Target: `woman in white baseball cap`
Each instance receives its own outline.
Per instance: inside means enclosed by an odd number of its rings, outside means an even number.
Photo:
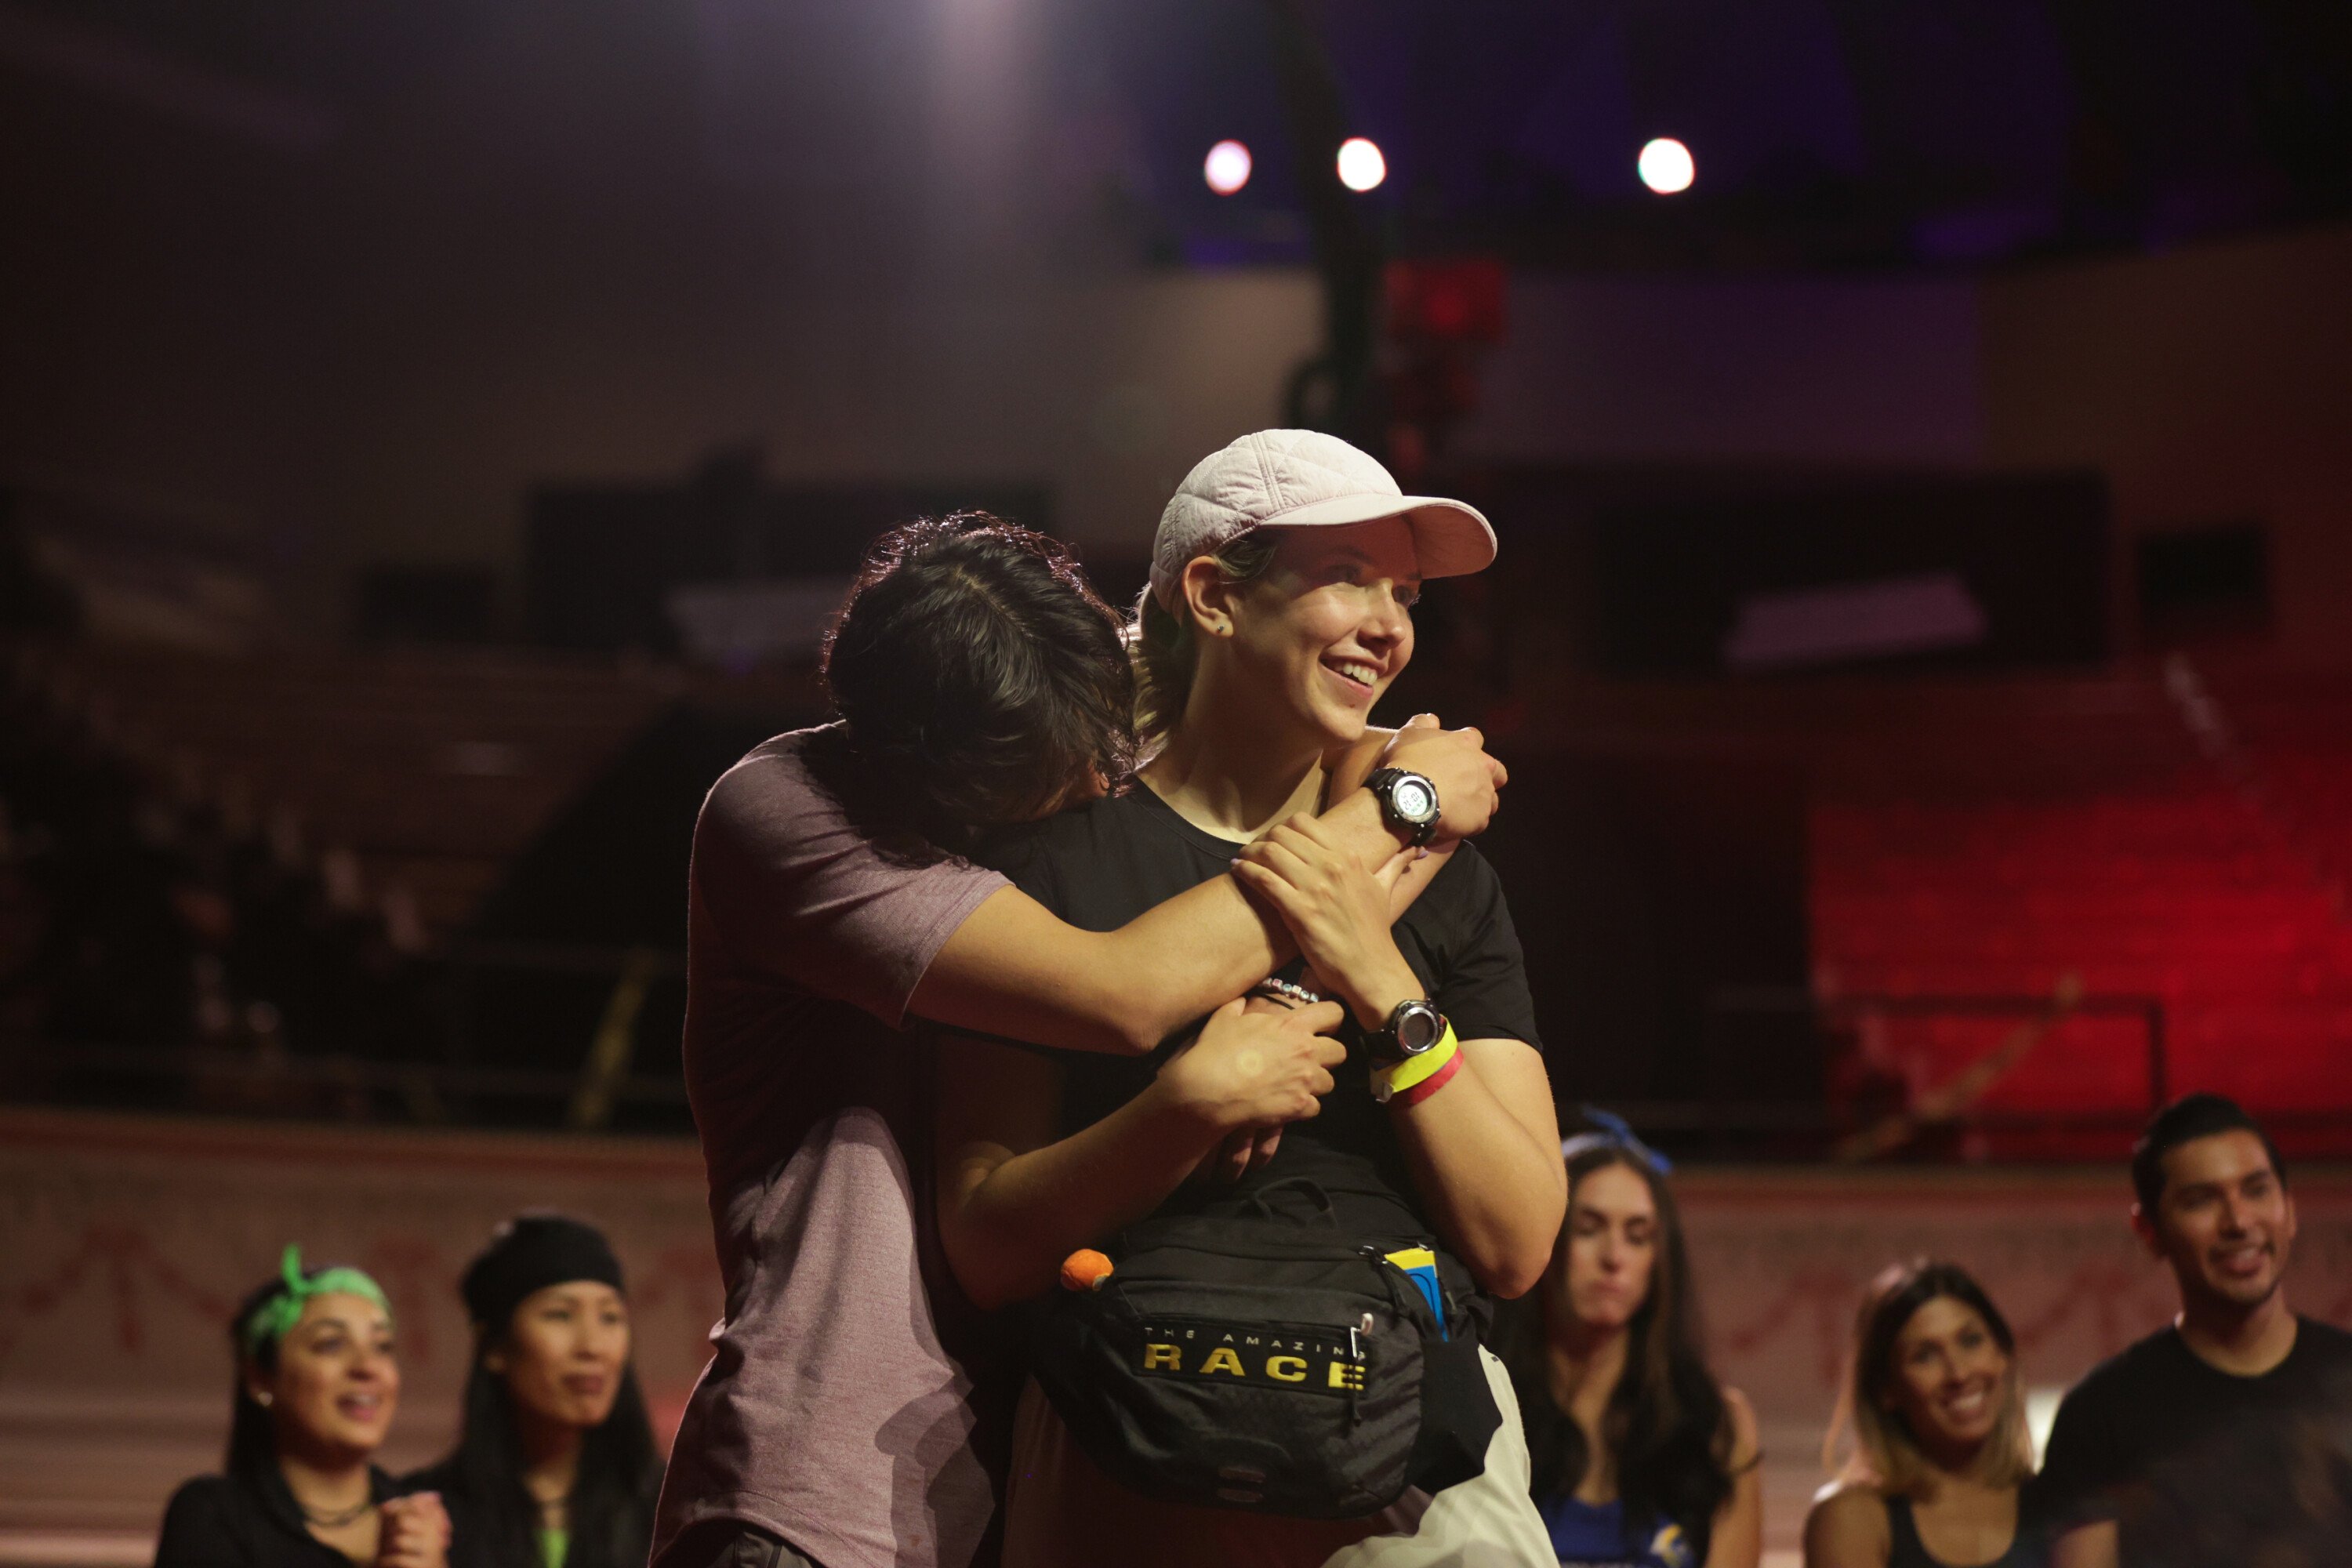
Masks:
[[[1046,1057],[990,1043],[960,1044],[944,1054],[940,1107],[942,1240],[964,1288],[985,1304],[1016,1300],[1053,1288],[1060,1260],[1150,1215],[1239,1215],[1311,1189],[1349,1234],[1429,1238],[1431,1289],[1517,1297],[1543,1274],[1566,1203],[1553,1104],[1517,941],[1494,869],[1475,849],[1455,852],[1394,927],[1374,871],[1311,821],[1325,787],[1324,759],[1364,737],[1373,707],[1412,658],[1413,603],[1425,579],[1481,570],[1496,548],[1486,519],[1459,501],[1404,495],[1376,460],[1328,435],[1279,429],[1247,436],[1197,465],[1162,516],[1135,646],[1147,757],[1134,789],[1005,833],[981,854],[1073,924],[1097,926],[1231,868],[1289,924],[1312,969],[1278,977],[1345,1003],[1349,1058],[1287,1125],[1272,1161],[1237,1184],[1190,1183],[1192,1145],[1136,1117],[1153,1094],[1159,1062]],[[1034,1384],[1023,1399],[1004,1537],[1007,1568],[1076,1563],[1384,1565],[1554,1561],[1528,1493],[1527,1447],[1502,1363],[1478,1352],[1500,1418],[1480,1474],[1368,1517],[1336,1521],[1273,1516],[1148,1499],[1116,1484],[1087,1460]],[[1431,818],[1438,807],[1428,782],[1391,768],[1371,780],[1395,826]]]
[[[1165,508],[1155,538],[1150,584],[1139,602],[1136,641],[1141,718],[1148,743],[1161,739],[1183,716],[1202,638],[1189,612],[1185,574],[1214,568],[1216,579],[1236,585],[1262,575],[1286,539],[1296,548],[1360,549],[1370,540],[1410,542],[1410,583],[1480,572],[1496,557],[1493,529],[1475,509],[1454,500],[1404,495],[1380,462],[1339,438],[1313,431],[1269,430],[1246,435],[1197,464]],[[1335,744],[1360,738],[1371,703],[1342,691],[1338,710],[1326,705],[1321,719]],[[1410,616],[1403,643],[1390,679],[1410,659]]]

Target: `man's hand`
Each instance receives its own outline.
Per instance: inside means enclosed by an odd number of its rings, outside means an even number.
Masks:
[[[1420,714],[1376,747],[1377,731],[1332,763],[1328,798],[1335,801],[1358,787],[1378,767],[1399,767],[1429,777],[1440,796],[1441,818],[1433,843],[1443,844],[1483,833],[1498,805],[1498,792],[1507,781],[1507,770],[1485,752],[1483,734],[1475,728],[1444,731],[1434,714]]]
[[[1390,885],[1402,856],[1376,869],[1347,849],[1329,827],[1304,813],[1282,823],[1243,850],[1233,864],[1235,878],[1278,912],[1320,981],[1346,999],[1365,1028],[1380,1026],[1398,1001],[1423,994],[1420,982],[1398,951],[1391,931]]]
[[[1229,1184],[1268,1164],[1278,1151],[1283,1131],[1281,1123],[1241,1129],[1229,1134],[1222,1146],[1204,1156],[1191,1180],[1214,1179]],[[1254,994],[1244,997],[1244,1015],[1286,1013],[1295,1010],[1295,1004]]]
[[[1335,1087],[1330,1070],[1345,1059],[1346,1047],[1328,1035],[1342,1022],[1344,1011],[1334,1002],[1293,1010],[1276,1006],[1255,1011],[1238,998],[1213,1013],[1197,1038],[1160,1068],[1158,1084],[1181,1107],[1222,1136],[1318,1115],[1322,1098]]]
[[[437,1492],[421,1492],[385,1500],[381,1506],[379,1543],[374,1568],[445,1568],[451,1538],[450,1521]]]

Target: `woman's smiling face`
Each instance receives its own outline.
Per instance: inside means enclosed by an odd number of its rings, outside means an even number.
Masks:
[[[249,1387],[271,1407],[281,1446],[315,1455],[364,1458],[382,1444],[397,1406],[401,1384],[389,1315],[372,1300],[348,1293],[326,1292],[306,1300],[300,1318],[279,1342],[275,1370],[250,1373]]]
[[[1889,1407],[1905,1421],[1920,1447],[1939,1456],[1974,1448],[1991,1436],[2002,1416],[2013,1363],[1980,1314],[1971,1305],[1941,1296],[1923,1303],[1900,1331],[1891,1350],[1892,1372]]]
[[[1279,696],[1280,705],[1323,745],[1344,745],[1362,737],[1374,704],[1409,663],[1414,647],[1411,607],[1420,595],[1421,575],[1412,527],[1404,518],[1393,518],[1363,524],[1282,530],[1275,559],[1265,574],[1237,590],[1232,599],[1234,655],[1251,689]]]

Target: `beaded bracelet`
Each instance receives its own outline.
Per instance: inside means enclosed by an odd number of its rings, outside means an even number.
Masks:
[[[1318,994],[1306,985],[1277,977],[1270,976],[1250,988],[1249,995],[1284,1002],[1294,1007],[1312,1005],[1321,1000]]]

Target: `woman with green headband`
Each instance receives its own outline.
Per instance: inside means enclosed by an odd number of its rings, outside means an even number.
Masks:
[[[279,1274],[248,1296],[229,1325],[236,1361],[232,1423],[224,1475],[196,1478],[178,1489],[167,1509],[154,1562],[161,1568],[446,1568],[450,1528],[438,1499],[426,1492],[403,1497],[372,1461],[396,1410],[400,1386],[389,1307],[382,1289],[363,1272],[348,1267],[305,1271],[297,1247],[288,1247]]]

